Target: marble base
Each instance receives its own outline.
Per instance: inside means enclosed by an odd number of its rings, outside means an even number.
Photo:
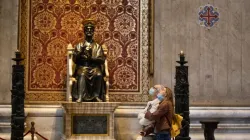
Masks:
[[[114,112],[120,103],[114,102],[83,102],[81,103],[70,102],[66,103],[62,103],[62,104],[64,111],[64,123],[65,121],[64,129],[66,138],[70,140],[74,140],[78,139],[85,140],[113,140],[115,139],[114,134]],[[77,134],[73,134],[73,126],[72,121],[73,123],[73,117],[71,116],[100,116],[98,115],[103,115],[107,117],[107,134]],[[97,122],[92,122],[94,123],[93,126]]]
[[[199,121],[209,119],[215,119],[220,121],[218,127],[215,131],[215,140],[248,140],[250,136],[250,107],[190,107],[190,117],[191,121],[190,134],[191,139],[196,140],[204,140],[203,129]],[[37,131],[50,140],[66,140],[66,136],[64,134],[64,122],[63,120],[64,112],[61,104],[52,105],[41,103],[43,104],[29,105],[25,105],[26,120],[26,124],[25,133],[30,129],[30,122],[32,121],[36,122],[35,127]],[[146,104],[125,103],[121,103],[121,105],[116,108],[114,115],[115,120],[114,127],[114,139],[119,140],[135,140],[138,136],[138,132],[142,129],[138,122],[137,115],[139,111],[143,109]],[[10,135],[10,121],[11,105],[0,105],[0,137],[7,139],[9,139]]]
[[[211,119],[220,121],[218,127],[215,131],[215,140],[248,140],[250,136],[250,107],[190,107],[190,122],[191,120],[190,129],[190,135],[191,139],[196,140],[204,140],[204,131],[199,121],[203,120]],[[138,122],[137,115],[139,111],[143,109],[145,105],[134,104],[130,106],[126,104],[123,104],[118,107],[115,112],[116,132],[117,137],[121,140],[136,140],[138,137],[138,133],[141,129],[141,128]]]

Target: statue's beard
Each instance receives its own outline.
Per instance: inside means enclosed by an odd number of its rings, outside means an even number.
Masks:
[[[85,35],[89,37],[91,37],[95,34],[91,31],[85,31]]]

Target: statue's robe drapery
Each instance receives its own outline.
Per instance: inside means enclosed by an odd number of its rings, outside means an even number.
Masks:
[[[75,101],[80,98],[82,98],[82,101],[92,101],[97,97],[102,100],[105,101],[105,87],[104,80],[103,78],[105,74],[104,69],[104,63],[105,59],[103,50],[101,46],[95,42],[94,42],[90,44],[86,42],[84,43],[80,43],[76,45],[73,55],[73,60],[76,65],[75,68],[73,76],[76,80],[77,81],[73,83],[72,90],[72,100]],[[92,57],[89,59],[84,58],[84,55],[88,54]]]

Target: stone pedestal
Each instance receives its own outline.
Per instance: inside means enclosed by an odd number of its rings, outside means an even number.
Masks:
[[[64,132],[67,139],[72,140],[78,139],[85,140],[114,140],[114,112],[120,103],[114,102],[84,102],[80,103],[70,102],[68,103],[62,103],[62,105],[64,109]]]
[[[220,121],[212,120],[203,120],[205,121],[200,121],[201,125],[202,123],[202,127],[204,130],[204,134],[205,140],[215,140],[214,133],[215,129],[216,129],[219,122]]]

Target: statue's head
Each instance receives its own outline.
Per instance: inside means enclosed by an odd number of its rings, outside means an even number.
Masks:
[[[85,37],[86,36],[92,37],[94,35],[95,25],[95,21],[92,19],[87,19],[83,21],[83,25]]]

